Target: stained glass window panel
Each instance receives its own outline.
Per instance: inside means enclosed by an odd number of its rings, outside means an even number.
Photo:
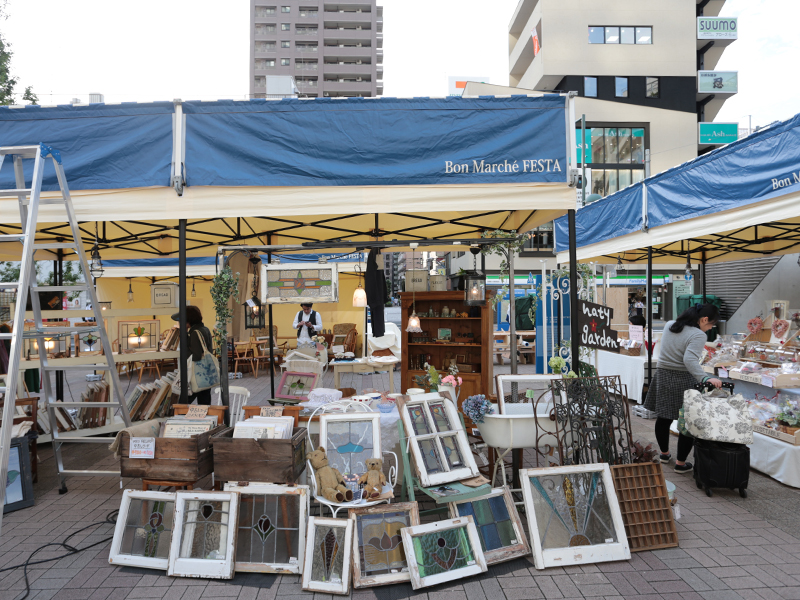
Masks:
[[[439,451],[434,439],[418,440],[419,447],[427,473],[432,474],[440,472],[444,470],[439,457]]]
[[[301,497],[297,495],[263,495],[241,494],[239,506],[236,561],[242,563],[289,564],[291,558],[298,559],[300,507]]]
[[[371,576],[398,572],[408,567],[400,533],[401,529],[412,525],[409,514],[405,512],[391,512],[371,515],[365,514],[356,516],[357,538],[359,542],[359,555],[361,576]]]
[[[316,526],[314,533],[314,543],[311,570],[311,580],[324,583],[341,583],[344,571],[345,535],[345,527]]]
[[[474,553],[471,546],[466,527],[461,527],[452,529],[427,533],[413,537],[413,546],[420,577],[422,578],[441,574],[474,565],[475,561]]]
[[[152,558],[168,558],[174,519],[175,501],[167,501],[131,498],[130,504],[119,550],[119,554]]]
[[[463,503],[457,505],[459,516],[472,516],[478,532],[482,548],[484,552],[492,551],[517,544],[516,534],[503,496],[497,496]]]
[[[609,503],[601,472],[590,472],[531,477],[533,503],[540,540],[543,550],[578,546],[614,543],[618,541],[613,522]]]
[[[430,411],[438,432],[449,431],[453,429],[446,414],[445,406],[439,402],[434,403],[430,403],[429,406]]]
[[[458,444],[457,436],[453,435],[454,436],[444,436],[440,438],[445,454],[447,462],[451,470],[454,469],[463,467],[464,465],[463,459]]]
[[[422,405],[418,405],[409,407],[409,413],[414,431],[415,435],[424,435],[432,433],[424,413],[424,409]]]
[[[374,453],[373,436],[373,421],[337,421],[328,421],[326,433],[326,448],[330,466],[340,471],[343,475],[347,474],[362,475],[367,471],[366,460],[373,457]]]
[[[184,558],[214,560],[226,560],[227,548],[229,502],[216,500],[192,500],[186,502],[183,525],[183,536],[179,558]]]

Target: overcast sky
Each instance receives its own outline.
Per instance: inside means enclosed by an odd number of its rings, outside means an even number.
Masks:
[[[194,99],[245,98],[248,92],[249,0],[138,0],[132,3],[115,0],[9,0],[9,18],[0,25],[14,52],[12,71],[20,78],[19,93],[31,84],[43,103],[65,103],[75,96],[87,102],[90,91],[104,93],[107,102]],[[508,49],[507,26],[518,0],[384,0],[384,79],[386,96],[445,96],[448,75],[490,76],[492,83],[508,83]],[[795,0],[728,0],[722,15],[739,17],[739,39],[727,48],[717,69],[739,70],[739,93],[727,102],[716,120],[745,122],[752,113],[754,127],[800,113],[800,80],[794,72],[800,48],[797,24],[800,20],[800,3]]]

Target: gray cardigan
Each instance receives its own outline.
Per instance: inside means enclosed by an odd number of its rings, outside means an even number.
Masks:
[[[679,333],[672,333],[669,328],[676,321],[670,321],[666,323],[661,341],[661,349],[658,361],[658,368],[688,372],[700,383],[708,376],[699,364],[707,337],[699,328],[687,326]]]

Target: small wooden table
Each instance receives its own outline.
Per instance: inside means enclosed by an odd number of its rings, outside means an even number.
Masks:
[[[496,360],[502,365],[503,355],[510,355],[510,332],[506,331],[496,331],[493,335],[493,352],[496,356]],[[523,363],[530,361],[530,356],[535,355],[535,344],[526,347],[521,344],[525,338],[531,338],[535,341],[536,334],[535,330],[516,330],[517,342],[517,350]]]
[[[366,362],[353,361],[341,362],[333,361],[329,362],[334,370],[334,388],[340,389],[340,373],[372,373],[381,372],[385,370],[389,370],[389,388],[393,393],[394,389],[394,367],[396,363],[376,364],[370,364]]]

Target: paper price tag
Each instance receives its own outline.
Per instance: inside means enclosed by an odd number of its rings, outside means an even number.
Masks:
[[[773,386],[774,388],[774,381],[775,381],[772,377],[764,375],[762,376],[761,377],[761,385],[772,388]]]
[[[143,459],[154,459],[155,443],[155,438],[151,437],[130,437],[129,456],[130,458]]]
[[[728,378],[729,376],[728,370],[726,368],[720,367],[719,370],[719,377],[724,378]]]
[[[190,405],[188,411],[185,416],[187,418],[201,418],[206,417],[208,412],[209,406],[207,405]]]
[[[265,406],[260,408],[260,416],[265,417],[279,417],[283,416],[283,407],[277,407]]]

